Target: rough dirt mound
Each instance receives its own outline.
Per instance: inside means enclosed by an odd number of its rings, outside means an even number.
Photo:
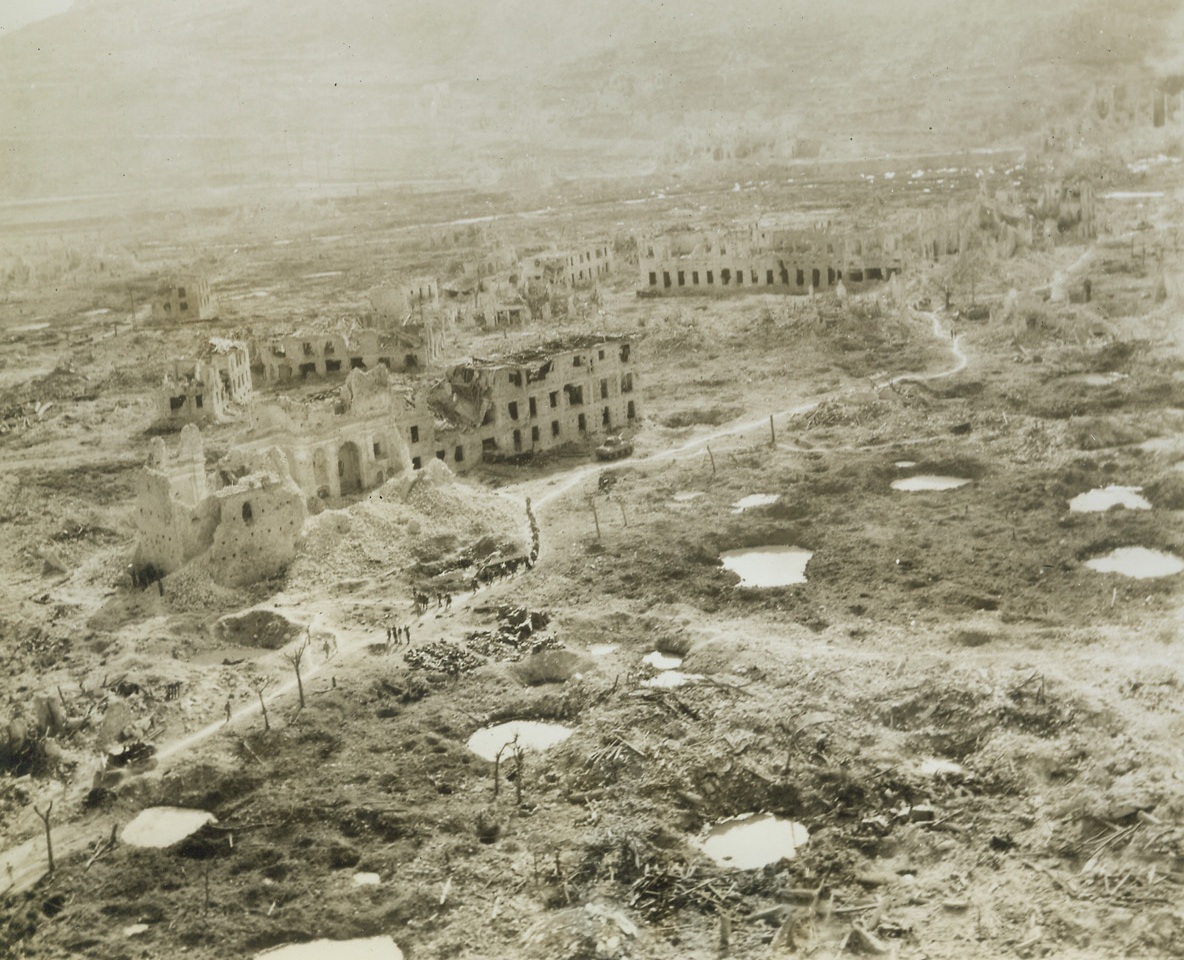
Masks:
[[[518,543],[525,553],[527,524],[524,510],[512,501],[456,480],[444,464],[435,460],[425,468],[404,496],[398,483],[388,483],[346,510],[329,510],[310,519],[305,527],[301,552],[288,571],[292,582],[303,586],[408,570],[425,561],[423,549],[428,538],[440,544],[443,552],[452,544],[462,551],[485,537]]]

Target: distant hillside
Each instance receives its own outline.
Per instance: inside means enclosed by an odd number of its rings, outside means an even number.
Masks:
[[[1094,79],[1137,69],[1147,56],[1169,61],[1182,24],[1173,0],[1064,0],[1042,4],[1013,0],[957,5],[941,0],[803,2],[674,0],[576,0],[546,4],[531,0],[335,0],[79,0],[73,9],[0,38],[0,198],[208,184],[282,184],[457,177],[493,184],[508,174],[539,178],[619,174],[721,154],[736,156],[762,151],[785,157],[806,149],[839,156],[886,150],[943,149],[1012,139],[1081,102]]]

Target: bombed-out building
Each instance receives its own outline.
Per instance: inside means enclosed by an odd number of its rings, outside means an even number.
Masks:
[[[439,307],[440,299],[439,283],[435,277],[422,276],[405,280],[399,283],[384,283],[368,291],[368,296],[378,321],[384,323],[404,321],[409,314],[434,310]]]
[[[1081,241],[1096,238],[1096,203],[1092,184],[1084,180],[1070,182],[1056,180],[1045,183],[1035,208],[1035,216],[1044,226],[1044,239],[1050,243],[1061,237],[1069,237]]]
[[[826,230],[778,228],[758,224],[745,236],[720,233],[679,233],[643,241],[639,245],[640,292],[647,295],[695,293],[753,292],[799,294],[827,290],[842,282],[847,288],[869,282],[882,281],[903,270],[905,261],[904,244],[900,234],[872,233],[847,236]]]
[[[582,247],[561,251],[556,250],[539,252],[524,258],[519,265],[518,272],[520,282],[525,289],[533,285],[561,286],[572,289],[593,284],[612,271],[612,245],[606,241],[598,241]]]
[[[253,343],[255,359],[267,381],[280,383],[317,378],[343,377],[353,370],[372,370],[381,366],[391,371],[419,371],[438,360],[443,346],[442,324],[435,315],[407,314],[401,321],[393,322],[379,329],[356,325],[347,331],[305,332],[267,338]]]
[[[222,422],[232,404],[245,404],[253,394],[248,345],[241,341],[212,337],[194,357],[175,358],[156,393],[157,423],[183,423]]]
[[[419,469],[432,457],[445,461],[459,473],[479,463],[519,459],[557,447],[634,426],[641,417],[634,348],[629,338],[612,336],[581,336],[546,344],[535,349],[492,358],[474,358],[451,367],[425,398],[412,405],[402,425],[413,467]]]
[[[217,305],[211,294],[209,282],[204,278],[190,278],[159,288],[154,294],[152,300],[152,317],[155,322],[176,321],[202,321],[215,319],[217,315]]]
[[[235,452],[261,452],[275,447],[283,452],[293,481],[307,497],[335,498],[368,491],[411,469],[411,461],[401,428],[414,404],[392,389],[392,382],[384,365],[369,371],[353,370],[336,395],[306,400],[286,398],[271,404],[255,406],[247,440]]]
[[[171,573],[192,560],[204,558],[215,581],[227,585],[242,585],[280,573],[294,557],[307,514],[306,497],[291,478],[284,453],[274,448],[261,449],[239,459],[237,469],[207,474],[204,446],[197,426],[190,424],[182,429],[178,450],[169,452],[162,438],[154,439],[148,461],[137,481],[135,516],[138,538],[134,566],[142,573],[155,575]]]

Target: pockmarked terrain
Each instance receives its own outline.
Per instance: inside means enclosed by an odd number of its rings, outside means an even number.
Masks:
[[[1146,169],[1047,178],[1022,162],[867,172],[820,166],[798,183],[701,184],[545,208],[461,192],[378,219],[360,199],[256,212],[194,211],[167,225],[135,216],[100,235],[86,224],[27,224],[5,243],[2,510],[3,742],[0,746],[0,939],[15,957],[247,956],[329,940],[362,956],[678,958],[859,952],[903,956],[1175,956],[1184,937],[1184,791],[1178,759],[1184,488],[1178,165],[1165,158]],[[828,255],[825,233],[758,220],[741,248],[728,232],[757,201],[829,212],[845,240]],[[753,272],[782,228],[786,267]],[[946,234],[918,236],[907,213],[919,204]],[[608,463],[594,450],[618,432],[633,452]],[[667,264],[651,270],[646,238],[661,236]],[[393,260],[402,279],[437,272],[441,282],[386,284]],[[555,244],[576,218],[588,243]],[[688,239],[686,209],[713,229]],[[881,225],[874,245],[859,224],[871,210]]]

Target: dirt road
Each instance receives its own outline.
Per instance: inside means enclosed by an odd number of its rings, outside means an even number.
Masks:
[[[338,650],[333,659],[317,661],[312,647],[301,676],[306,685],[323,673],[328,665],[354,657],[378,640],[372,631],[343,625],[345,609],[339,602],[322,597],[285,598],[268,602],[268,608],[310,628],[316,621],[318,633],[332,633]],[[635,458],[632,465],[660,463],[701,452],[712,442],[768,429],[769,419],[787,419],[814,409],[825,399],[837,399],[850,393],[851,389],[836,391],[821,398],[722,427],[673,447]],[[0,877],[10,881],[5,893],[21,892],[32,887],[45,875],[45,838],[38,834],[0,854]],[[159,749],[153,771],[158,775],[162,769],[209,740],[255,720],[263,712],[257,698],[232,713],[230,719],[221,718]],[[537,513],[550,505],[583,481],[605,469],[602,464],[593,463],[573,469],[561,478],[526,481],[503,489],[501,494],[515,498],[531,496]],[[109,835],[110,825],[91,819],[82,822],[62,823],[54,828],[54,849],[58,859],[76,854]],[[901,373],[883,385],[909,380],[930,381],[957,375],[969,364],[958,337],[949,337],[936,314],[922,314],[931,323],[933,336],[949,343],[953,365],[938,371]],[[447,625],[422,616],[416,622],[416,644],[438,640],[439,629]],[[296,675],[272,687],[265,700],[269,707],[297,690]],[[58,809],[70,809],[80,802],[88,787],[83,782],[57,800]],[[453,608],[458,612],[480,595],[481,591],[454,597]],[[280,663],[285,653],[293,652],[303,640],[298,640],[268,656],[271,663]],[[347,605],[352,612],[358,605],[356,596]]]

